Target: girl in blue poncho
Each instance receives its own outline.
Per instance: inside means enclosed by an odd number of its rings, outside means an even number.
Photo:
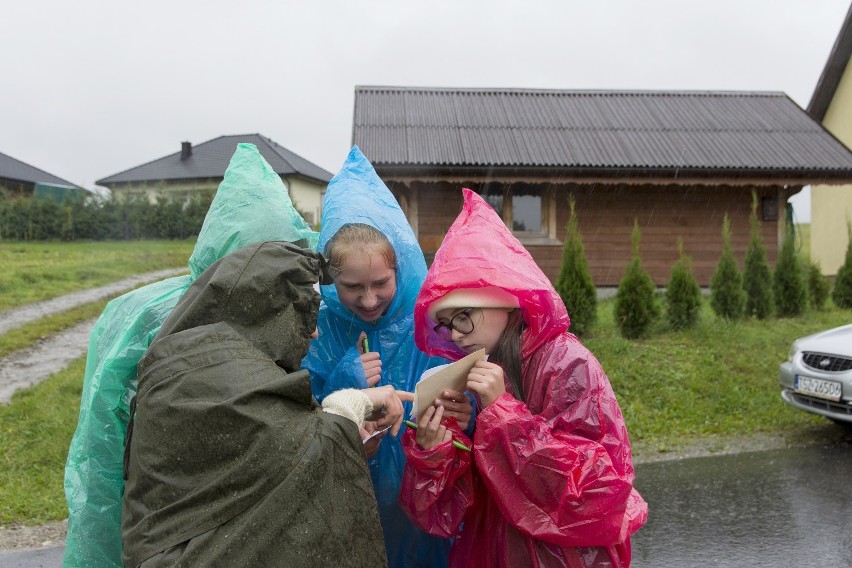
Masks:
[[[334,284],[323,286],[321,290],[323,300],[318,317],[319,338],[313,341],[302,365],[311,372],[314,394],[320,401],[330,393],[343,388],[367,388],[377,385],[392,385],[395,389],[412,392],[415,384],[425,369],[447,363],[445,359],[425,356],[414,345],[413,307],[426,272],[425,260],[413,232],[397,202],[358,148],[354,147],[340,171],[329,184],[324,201],[318,249],[324,252],[338,272]],[[447,565],[449,541],[428,535],[413,526],[397,503],[405,459],[398,437],[386,435],[369,461],[390,567],[443,567]],[[464,429],[471,421],[470,403],[462,393],[451,393],[439,403],[445,407],[445,415],[455,416]],[[406,416],[410,411],[410,403],[406,403]]]

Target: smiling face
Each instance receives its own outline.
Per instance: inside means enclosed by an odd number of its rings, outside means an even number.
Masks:
[[[436,313],[437,323],[447,325],[456,316],[470,310],[467,316],[473,325],[473,330],[468,333],[463,333],[455,328],[450,331],[450,338],[456,345],[467,353],[471,353],[484,348],[486,353],[490,355],[495,352],[498,342],[508,322],[510,309],[504,308],[477,308],[461,307],[459,308],[446,308]]]
[[[340,263],[340,273],[335,279],[335,285],[341,304],[366,322],[375,322],[383,315],[393,301],[396,290],[396,274],[383,255],[373,247],[368,247],[350,254]]]

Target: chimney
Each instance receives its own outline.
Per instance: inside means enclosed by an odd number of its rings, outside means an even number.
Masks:
[[[192,152],[192,147],[191,142],[185,141],[181,143],[181,151],[180,158],[182,162],[187,159],[191,156]]]

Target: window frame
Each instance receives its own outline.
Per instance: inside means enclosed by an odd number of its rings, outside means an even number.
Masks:
[[[524,182],[499,183],[502,187],[503,206],[502,219],[505,225],[522,244],[539,245],[559,245],[563,244],[556,238],[556,190],[552,184],[547,184]],[[513,229],[514,225],[513,205],[514,191],[515,186],[520,184],[525,185],[524,189],[536,189],[540,192],[541,202],[541,231],[517,231]],[[487,182],[481,185],[478,193],[482,198],[489,185],[497,183]]]

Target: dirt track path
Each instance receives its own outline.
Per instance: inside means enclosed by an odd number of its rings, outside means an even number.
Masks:
[[[40,318],[108,297],[121,292],[129,290],[140,284],[152,282],[187,272],[187,268],[174,268],[136,275],[107,285],[76,292],[41,302],[26,305],[0,314],[0,335]]]
[[[87,351],[89,334],[96,321],[96,318],[78,324],[27,348],[16,351],[0,359],[0,404],[8,403],[15,391],[32,386],[64,368],[72,361]],[[25,306],[0,314],[0,334],[42,317],[129,290],[140,284],[155,281],[186,272],[186,269],[169,269],[137,275],[102,287],[77,292],[46,301]]]

